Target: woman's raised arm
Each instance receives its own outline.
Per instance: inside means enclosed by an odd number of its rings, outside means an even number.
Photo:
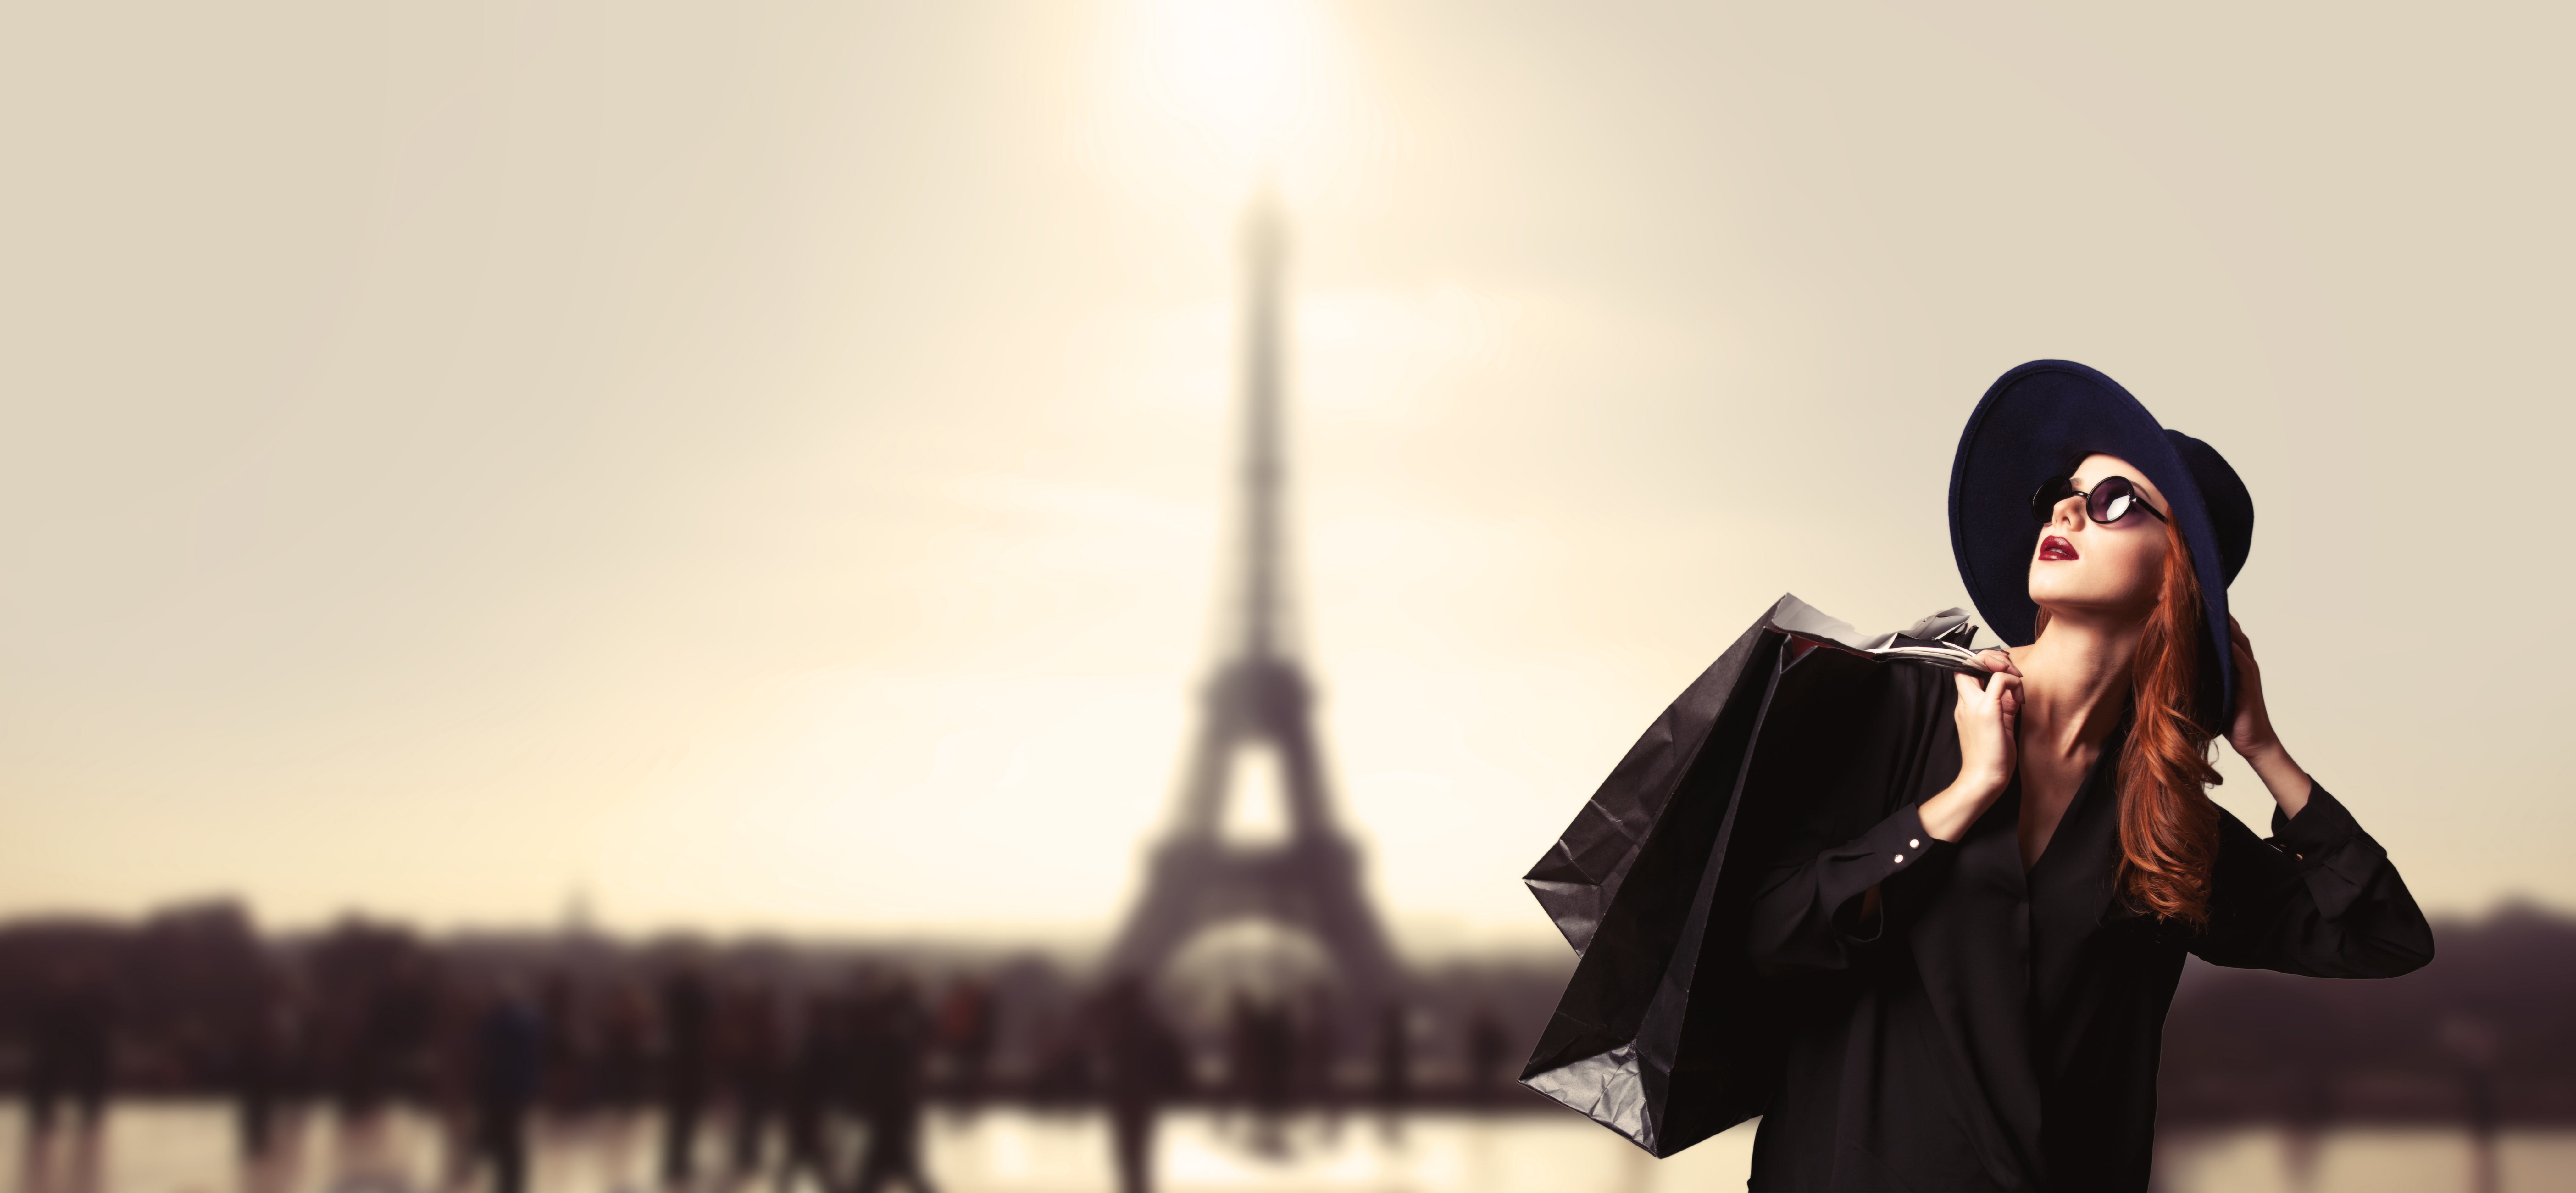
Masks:
[[[2433,959],[2434,943],[2427,922],[2383,848],[2363,830],[2338,800],[2312,781],[2297,816],[2274,811],[2272,840],[2259,839],[2233,815],[2223,817],[2221,847],[2214,874],[2210,926],[2190,947],[2213,964],[2328,977],[2393,977],[2416,970]]]

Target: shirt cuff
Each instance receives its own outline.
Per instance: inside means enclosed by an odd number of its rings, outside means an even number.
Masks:
[[[2273,810],[2271,825],[2276,845],[2297,856],[2312,857],[2330,850],[2360,833],[2360,828],[2347,809],[2313,779],[2309,799],[2296,817],[2285,816],[2277,805]]]
[[[2296,817],[2285,817],[2275,807],[2272,844],[2291,857],[2295,869],[2302,875],[2318,908],[2330,921],[2341,917],[2356,904],[2386,860],[2385,851],[2361,829],[2349,812],[2319,785],[2313,785],[2309,799]]]
[[[1838,908],[1867,891],[1951,848],[1951,844],[1933,837],[1923,826],[1917,805],[1906,805],[1857,838],[1829,852],[1825,859],[1824,888],[1830,906]]]

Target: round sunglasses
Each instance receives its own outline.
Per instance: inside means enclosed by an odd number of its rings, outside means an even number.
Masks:
[[[2101,480],[2090,493],[2075,489],[2072,476],[2060,476],[2043,483],[2032,497],[2031,512],[2043,525],[2053,520],[2055,507],[2069,497],[2084,497],[2086,512],[2093,522],[2106,525],[2119,522],[2134,510],[2141,510],[2161,521],[2170,521],[2139,494],[2134,483],[2124,477],[2114,476]]]

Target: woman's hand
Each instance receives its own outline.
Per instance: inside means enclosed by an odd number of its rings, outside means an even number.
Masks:
[[[2270,722],[2262,688],[2260,670],[2241,624],[2231,616],[2229,629],[2236,681],[2236,696],[2226,737],[2231,748],[2249,760],[2258,754],[2281,748],[2280,743]]]
[[[2253,767],[2286,816],[2295,817],[2306,804],[2313,781],[2286,753],[2269,719],[2259,666],[2240,622],[2230,616],[2230,640],[2236,678],[2236,697],[2226,735],[2229,746]]]
[[[2013,777],[2017,759],[2017,729],[2021,676],[2007,653],[1997,650],[1981,653],[1980,659],[1991,672],[1982,685],[1966,674],[1954,675],[1959,695],[1954,713],[1963,759],[1958,779],[1940,793],[1922,803],[1918,811],[1927,832],[1941,840],[1955,842],[1992,805]]]

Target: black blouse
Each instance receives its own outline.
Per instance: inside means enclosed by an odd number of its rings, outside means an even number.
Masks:
[[[2190,934],[2126,910],[2113,889],[2118,857],[2115,776],[2126,720],[2103,747],[2038,861],[2025,872],[2016,835],[2021,795],[2017,779],[1955,845],[1926,833],[1916,807],[1955,776],[1926,774],[1901,807],[1823,814],[1766,880],[1752,910],[1751,959],[1761,971],[1803,988],[1788,1033],[1786,1075],[1757,1132],[1750,1188],[1757,1190],[2144,1190],[2149,1182],[2161,1030],[2188,951],[2214,964],[2329,977],[2393,977],[2424,965],[2434,952],[2429,928],[2385,852],[2320,785],[2296,819],[2274,813],[2270,844],[2226,814],[2207,931]],[[1861,895],[1880,886],[1881,914],[1860,923]]]

